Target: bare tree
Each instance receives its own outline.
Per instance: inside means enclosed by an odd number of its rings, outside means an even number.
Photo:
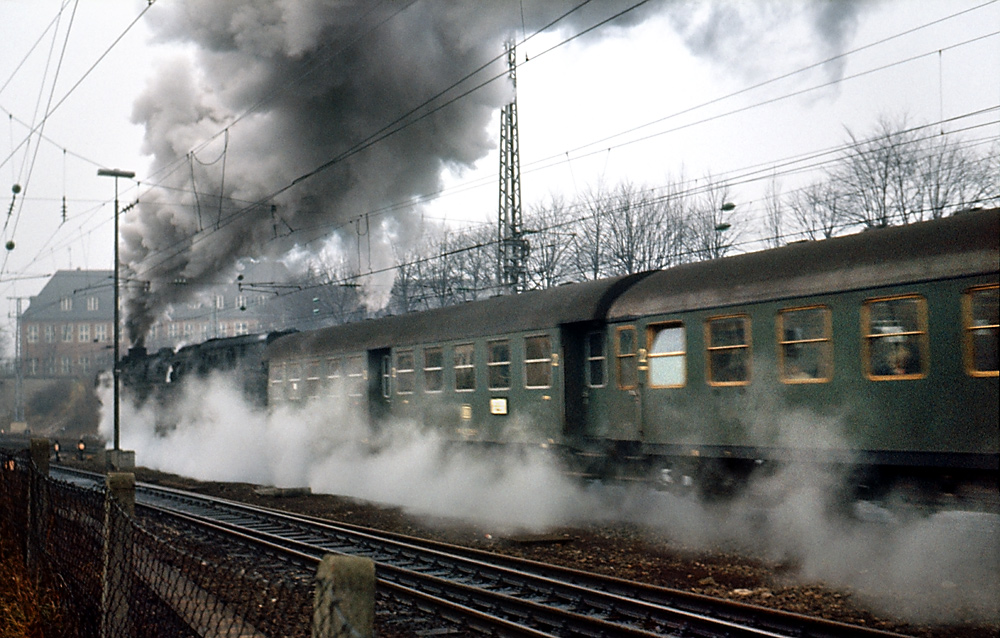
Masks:
[[[765,217],[764,224],[764,243],[771,248],[780,247],[784,242],[784,205],[781,193],[781,186],[776,176],[772,176],[768,183],[764,198]]]
[[[605,237],[608,221],[614,210],[610,195],[605,187],[600,184],[586,192],[581,203],[581,209],[586,211],[586,216],[577,227],[571,258],[575,269],[584,280],[594,280],[607,276],[607,263]]]
[[[833,182],[825,181],[812,184],[794,193],[788,200],[788,206],[793,218],[793,223],[798,233],[811,240],[826,239],[834,236],[844,223],[845,214],[841,204],[845,198],[837,189]]]
[[[528,276],[529,287],[539,289],[549,288],[577,279],[571,261],[575,233],[569,208],[562,196],[556,196],[548,204],[532,207],[526,216],[526,223],[532,248],[529,255]]]
[[[710,175],[705,178],[705,186],[688,218],[687,246],[692,257],[698,260],[716,259],[725,256],[734,246],[742,231],[734,227],[735,218],[734,207],[730,201],[730,188],[723,182],[716,182]]]
[[[918,200],[921,204],[922,217],[936,219],[955,211],[971,207],[983,202],[1000,198],[1000,165],[996,155],[998,147],[984,157],[977,157],[959,142],[943,136],[938,140],[933,140],[926,144],[919,168]],[[1000,142],[994,142],[995,148]]]

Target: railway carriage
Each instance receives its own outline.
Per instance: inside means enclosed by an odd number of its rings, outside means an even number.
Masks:
[[[614,441],[633,449],[632,455],[659,461],[666,477],[696,479],[700,473],[715,481],[741,477],[765,460],[820,460],[870,469],[863,480],[940,477],[996,484],[999,445],[997,380],[998,218],[996,210],[933,222],[877,230],[826,241],[805,243],[657,272],[626,290],[610,307],[607,319],[608,350],[613,352],[614,382],[592,391],[601,394],[588,421],[591,439]]]
[[[959,483],[986,486],[996,498],[1000,442],[998,375],[1000,209],[991,209],[931,221],[643,273],[304,332],[245,338],[253,343],[244,364],[263,352],[264,360],[247,368],[263,395],[260,372],[267,372],[267,403],[304,406],[324,397],[351,408],[375,432],[391,419],[437,429],[455,442],[542,446],[560,452],[571,469],[587,475],[661,480],[672,485],[696,484],[709,493],[741,484],[751,471],[789,460],[862,469],[857,483],[888,485],[900,478],[950,489]],[[176,353],[172,365],[225,366],[209,358],[226,341]],[[133,364],[159,371],[163,363],[137,360]]]
[[[647,273],[474,302],[467,304],[294,334],[274,342],[268,349],[271,378],[268,401],[273,405],[330,395],[344,398],[374,425],[389,416],[406,418],[442,429],[456,440],[496,444],[510,443],[566,446],[573,431],[563,425],[580,417],[573,399],[581,390],[582,343],[588,333],[602,329],[606,308],[617,294]]]

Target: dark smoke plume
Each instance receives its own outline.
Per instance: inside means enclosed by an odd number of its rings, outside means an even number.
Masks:
[[[495,58],[488,68],[432,103],[432,109],[504,71],[503,41],[529,35],[580,3],[571,0],[544,2],[369,2],[358,0],[174,0],[150,13],[157,40],[185,45],[185,53],[164,62],[134,106],[133,119],[146,127],[144,150],[153,157],[149,180],[158,184],[123,221],[123,257],[130,279],[149,283],[130,287],[127,309],[129,339],[140,343],[150,327],[171,304],[185,301],[201,287],[233,280],[236,263],[245,257],[280,256],[319,238],[351,237],[361,230],[348,222],[360,215],[440,189],[443,170],[469,168],[495,145],[490,119],[512,96],[506,81],[492,82],[435,111],[409,112]],[[390,245],[406,245],[416,203],[408,209],[376,217],[368,229],[375,267],[387,265]],[[565,33],[576,33],[636,3],[614,1],[590,2],[554,27]],[[690,5],[651,1],[586,37],[593,38],[641,23],[655,12],[667,10],[683,24]],[[355,153],[392,123],[412,120],[425,117]],[[696,30],[700,35],[712,31],[703,23]],[[838,18],[837,30],[853,22]],[[732,7],[726,15],[747,13]]]

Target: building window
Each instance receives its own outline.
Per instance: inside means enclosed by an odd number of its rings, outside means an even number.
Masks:
[[[751,352],[750,321],[746,315],[711,318],[706,323],[706,335],[708,366],[707,371],[709,385],[745,385],[749,383],[751,363]]]
[[[833,367],[832,321],[830,309],[824,306],[806,308],[786,309],[779,311],[777,319],[778,355],[780,375],[783,382],[795,383],[827,382],[832,379]]]
[[[680,387],[684,386],[686,382],[686,348],[685,329],[682,322],[668,322],[668,323],[650,325],[648,330],[650,347],[649,356],[649,382],[651,387],[663,388]]]
[[[30,375],[38,375],[40,367],[38,358],[31,358],[27,360],[27,368],[26,372]]]
[[[454,347],[454,359],[455,389],[458,391],[471,391],[475,390],[474,349],[473,344],[461,344]]]
[[[65,376],[68,376],[72,374],[72,362],[71,358],[67,356],[63,356],[60,360],[60,373]]]
[[[551,338],[547,335],[525,337],[525,387],[530,388],[546,388],[552,386],[552,359]]]
[[[74,324],[64,324],[62,327],[62,342],[67,343],[74,341]]]
[[[234,336],[244,335],[249,334],[248,323],[244,321],[234,323]]]
[[[185,322],[183,325],[183,334],[186,341],[192,338],[194,334],[194,327],[192,323]]]
[[[37,343],[39,340],[39,328],[37,324],[32,324],[27,326],[27,343]]]
[[[55,343],[55,326],[50,324],[44,326],[44,337],[46,343]]]
[[[603,387],[605,384],[605,367],[606,361],[605,350],[604,333],[600,332],[592,332],[587,336],[586,343],[586,357],[587,361],[586,372],[587,378],[586,380],[588,387]]]
[[[220,295],[216,295],[214,299],[215,308],[219,310],[225,309],[225,301],[224,296]]]
[[[78,341],[82,343],[90,342],[90,324],[79,324],[77,327],[77,331]]]
[[[247,297],[244,295],[238,295],[235,300],[236,307],[242,310],[247,310]]]
[[[71,311],[73,306],[73,301],[72,297],[66,297],[61,298],[60,303],[60,309],[63,311]]]
[[[81,356],[78,361],[79,369],[82,374],[86,374],[90,372],[91,367],[90,362],[90,357],[86,356]]]
[[[228,337],[229,327],[226,322],[219,322],[217,329],[217,337],[224,338]]]
[[[616,329],[615,349],[617,380],[618,388],[626,390],[636,388],[638,384],[637,357],[637,336],[635,327],[630,326]]]
[[[92,312],[99,310],[99,298],[95,296],[91,296],[87,298],[87,310]]]
[[[510,388],[510,346],[508,340],[495,340],[487,342],[487,366],[488,388],[492,390],[505,390]]]
[[[108,341],[108,333],[107,324],[95,324],[94,329],[94,337],[95,341],[102,343]]]
[[[176,323],[170,323],[167,328],[168,338],[171,340],[175,340],[178,336],[178,327]]]
[[[443,390],[443,353],[441,347],[428,347],[423,350],[424,362],[423,368],[424,372],[424,388],[426,392],[439,392]]]
[[[1000,294],[1000,287],[994,285],[970,290],[963,295],[964,337],[964,348],[966,369],[971,376],[998,376],[998,330],[1000,330]]]
[[[396,374],[397,392],[401,394],[410,394],[414,392],[415,386],[415,373],[414,354],[413,350],[407,350],[403,351],[398,351],[396,355]]]
[[[926,376],[928,365],[928,344],[926,299],[916,295],[869,300],[862,307],[862,330],[865,337],[863,355],[865,372],[871,380],[894,380],[919,378]]]

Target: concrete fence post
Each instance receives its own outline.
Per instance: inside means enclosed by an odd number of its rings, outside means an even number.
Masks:
[[[374,634],[375,570],[373,561],[362,557],[328,554],[322,560],[317,570],[314,600],[312,638],[371,638]]]
[[[32,460],[39,472],[43,475],[48,476],[50,467],[50,446],[48,438],[30,438],[30,453]]]
[[[101,638],[127,638],[132,636],[129,606],[131,595],[132,571],[131,522],[135,509],[135,474],[123,472],[111,472],[106,475],[106,484],[101,609],[102,613]],[[115,504],[127,515],[122,516]]]
[[[24,554],[26,566],[32,572],[37,568],[36,557],[46,536],[47,513],[46,488],[42,479],[29,474],[27,510],[27,527],[25,539]],[[47,477],[49,473],[49,442],[47,438],[31,438],[29,448],[31,459],[41,477]]]

